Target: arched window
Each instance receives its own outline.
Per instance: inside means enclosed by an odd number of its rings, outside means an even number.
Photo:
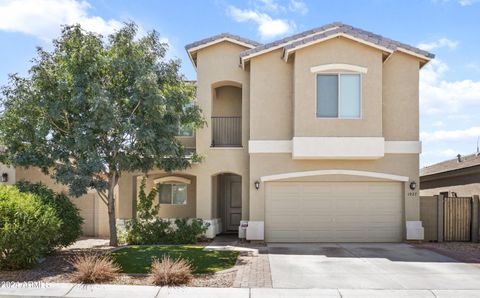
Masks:
[[[187,205],[188,190],[188,186],[191,182],[190,180],[182,177],[172,176],[167,176],[169,177],[164,177],[154,180],[155,184],[159,184],[159,198],[160,204],[179,205]]]

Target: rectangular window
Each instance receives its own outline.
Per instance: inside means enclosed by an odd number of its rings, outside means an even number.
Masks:
[[[360,74],[317,74],[317,92],[316,96],[317,104],[317,108],[316,113],[317,117],[328,118],[360,118],[361,112],[361,101]]]
[[[182,205],[186,205],[187,201],[187,184],[161,184],[159,190],[160,202],[161,204]]]
[[[190,125],[183,125],[179,127],[178,131],[177,136],[192,137],[193,135],[193,127]]]

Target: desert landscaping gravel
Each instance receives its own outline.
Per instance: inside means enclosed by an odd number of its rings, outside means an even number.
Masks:
[[[432,242],[419,244],[417,245],[424,248],[430,249],[453,258],[459,261],[473,263],[480,263],[480,243],[462,242],[443,242],[439,243]]]
[[[55,282],[71,282],[70,276],[73,271],[73,267],[69,261],[77,254],[99,254],[107,252],[113,249],[113,247],[108,246],[108,240],[100,239],[81,239],[71,246],[58,251],[51,255],[46,257],[42,262],[33,268],[24,270],[8,271],[0,271],[0,281],[14,281],[21,282],[32,281]],[[237,271],[237,265],[231,269],[213,274],[195,274],[194,278],[188,286],[199,287],[232,287]],[[144,274],[120,274],[115,280],[110,283],[114,284],[151,285],[148,275]],[[239,267],[243,262],[237,262]]]

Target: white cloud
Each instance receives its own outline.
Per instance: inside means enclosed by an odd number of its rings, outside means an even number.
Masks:
[[[432,61],[421,70],[420,75],[420,106],[422,115],[441,115],[458,113],[463,109],[470,107],[480,107],[480,81],[469,80],[449,81],[442,78],[448,70],[448,65],[442,61],[437,59]]]
[[[453,149],[449,149],[451,148],[439,151],[439,155],[445,157],[450,157],[452,158],[458,154],[458,152]]]
[[[456,2],[462,6],[469,6],[474,4],[480,2],[480,0],[456,0],[453,2]],[[452,0],[430,0],[434,3],[447,3],[451,1]]]
[[[458,1],[461,6],[469,6],[474,4],[480,1],[480,0],[460,0]]]
[[[442,128],[440,127],[445,127],[445,123],[442,121],[437,121],[433,123],[432,126],[435,127]]]
[[[454,41],[447,38],[439,38],[441,39],[427,43],[421,43],[416,46],[419,48],[428,51],[444,47],[446,47],[449,49],[455,49],[458,45],[458,41]]]
[[[480,126],[475,126],[466,129],[450,130],[439,130],[432,132],[422,132],[420,135],[420,139],[424,142],[447,141],[455,141],[472,139],[476,140],[479,135],[480,137]]]
[[[233,6],[229,6],[228,12],[233,18],[237,22],[248,22],[250,21],[256,23],[258,27],[257,30],[262,39],[270,39],[274,37],[280,36],[290,32],[295,28],[295,24],[286,20],[280,19],[273,19],[270,15],[255,10],[245,9],[243,10]]]
[[[271,12],[275,13],[286,12],[286,8],[274,0],[256,0],[256,2],[254,4],[257,9]]]
[[[303,15],[307,14],[309,10],[306,4],[303,0],[290,0],[289,6],[289,10],[293,12],[297,12]]]
[[[48,40],[57,37],[60,31],[60,26],[66,24],[81,24],[84,29],[105,35],[112,33],[117,29],[121,27],[122,23],[116,20],[112,19],[107,20],[101,17],[90,15],[89,10],[92,6],[86,1],[64,0],[0,0],[0,30],[15,32],[20,32],[32,35],[44,40]]]

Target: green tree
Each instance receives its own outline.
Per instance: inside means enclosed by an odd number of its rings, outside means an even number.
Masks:
[[[202,127],[205,122],[200,109],[194,102],[195,88],[179,74],[180,60],[166,60],[167,45],[161,41],[155,30],[142,37],[137,36],[137,25],[129,23],[107,38],[85,31],[78,25],[64,27],[61,36],[53,42],[53,48],[50,52],[40,48],[27,77],[11,74],[9,82],[3,89],[3,110],[0,116],[0,140],[7,148],[2,161],[18,166],[36,166],[59,182],[69,186],[70,195],[79,196],[86,193],[89,188],[95,189],[108,206],[110,237],[110,245],[117,245],[114,191],[122,174],[128,171],[141,171],[145,173],[154,168],[160,168],[169,171],[186,168],[201,158],[196,155],[186,158],[184,146],[174,137],[182,126]]]

